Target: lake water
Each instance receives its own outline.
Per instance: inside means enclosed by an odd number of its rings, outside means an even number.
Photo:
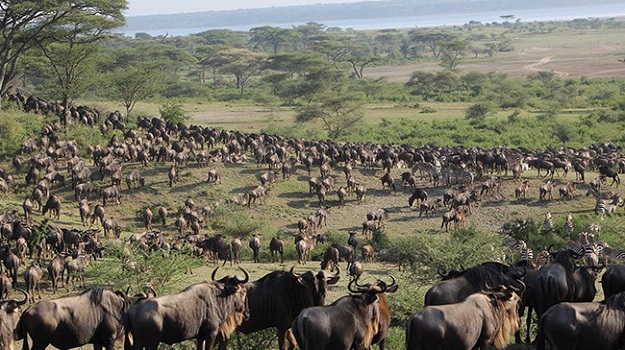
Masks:
[[[532,22],[537,21],[563,21],[581,18],[602,18],[625,17],[625,3],[609,5],[598,6],[556,8],[549,9],[513,10],[505,13],[499,12],[488,12],[422,16],[387,18],[353,19],[326,21],[317,21],[328,27],[351,28],[357,30],[374,30],[394,28],[404,28],[427,27],[462,25],[472,21],[484,23],[503,22],[502,15],[514,15],[510,21]],[[253,24],[215,27],[177,28],[151,29],[147,30],[135,29],[131,31],[122,31],[123,35],[132,37],[137,33],[147,33],[153,36],[163,35],[176,36],[182,36],[201,32],[212,29],[227,29],[239,31],[248,31],[252,28],[266,25],[287,28],[305,23],[303,22],[293,22],[289,23],[259,23]]]

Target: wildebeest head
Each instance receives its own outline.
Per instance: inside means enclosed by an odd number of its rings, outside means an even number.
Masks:
[[[308,299],[307,305],[315,306],[324,305],[327,292],[327,285],[336,284],[340,277],[340,268],[337,267],[337,272],[331,276],[327,276],[325,271],[319,271],[316,275],[311,271],[299,274],[294,272],[295,266],[293,266],[290,271],[291,276],[297,279],[298,283],[308,290],[308,294],[304,297]]]
[[[14,299],[6,299],[0,301],[0,349],[5,350],[13,349],[13,342],[16,338],[16,328],[21,315],[20,306],[25,304],[29,298],[28,293],[22,290],[19,291],[24,294],[24,298],[21,302]]]
[[[357,282],[359,278],[355,278],[349,282],[348,286],[348,290],[352,293],[357,294],[361,294],[368,303],[374,303],[378,298],[378,294],[385,293],[392,293],[396,291],[398,287],[395,278],[391,275],[392,282],[388,286],[383,280],[379,280],[374,284],[367,284],[361,285]],[[357,287],[353,287],[354,284]]]
[[[216,273],[219,267],[214,269],[211,275],[212,281],[216,281],[224,285],[222,292],[222,297],[226,297],[235,293],[239,291],[241,288],[240,286],[248,282],[249,280],[249,274],[246,270],[241,267],[239,267],[243,272],[246,278],[241,279],[237,276],[227,275],[218,280],[215,279]]]

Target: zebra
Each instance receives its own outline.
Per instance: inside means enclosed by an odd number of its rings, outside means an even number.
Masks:
[[[571,237],[573,236],[574,228],[573,220],[571,211],[569,212],[566,217],[566,219],[564,225],[564,231],[567,236]]]
[[[545,231],[549,231],[553,230],[554,227],[553,223],[553,219],[552,215],[548,210],[545,214],[545,218],[543,222],[543,227]]]

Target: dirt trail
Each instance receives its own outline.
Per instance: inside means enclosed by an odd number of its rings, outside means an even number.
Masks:
[[[542,71],[544,70],[539,68],[539,67],[548,63],[549,63],[554,56],[547,56],[545,57],[544,57],[539,61],[525,66],[524,69],[530,71]],[[552,71],[553,73],[557,75],[561,78],[567,77],[570,74],[566,72],[556,71]]]

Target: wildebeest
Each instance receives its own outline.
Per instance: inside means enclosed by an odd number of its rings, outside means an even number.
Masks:
[[[291,349],[295,346],[295,342],[289,330],[294,319],[305,307],[324,305],[328,285],[336,284],[340,278],[339,274],[328,276],[323,270],[316,273],[309,271],[300,274],[296,273],[293,266],[289,271],[274,271],[257,280],[246,285],[249,310],[249,319],[244,321],[237,330],[247,334],[273,327],[277,327],[278,339],[278,349],[286,350],[285,340],[287,336]]]
[[[158,209],[159,218],[160,216],[162,223],[163,226],[166,226],[166,220],[168,213],[168,209],[162,206]]]
[[[210,171],[209,169],[208,176],[206,182],[209,183],[217,183],[221,184],[221,176],[220,172],[216,169],[211,169]]]
[[[41,267],[38,262],[33,262],[29,268],[25,271],[24,276],[26,288],[27,294],[28,292],[30,302],[35,303],[35,290],[38,294],[40,300],[41,299],[41,295],[39,283],[40,283],[42,276],[42,271]]]
[[[227,276],[215,281],[216,267],[211,276],[212,281],[193,284],[177,294],[163,296],[140,301],[130,308],[125,316],[124,323],[126,333],[125,350],[136,349],[156,350],[160,343],[173,344],[192,339],[196,339],[198,349],[212,349],[218,340],[226,344],[231,334],[249,315],[246,300],[248,290],[243,285],[249,281],[249,274],[241,268],[246,278],[241,279],[236,276]]]
[[[125,180],[128,188],[132,193],[132,186],[141,186],[141,187],[145,186],[145,180],[143,177],[137,169],[133,169],[126,177],[126,179]]]
[[[618,263],[620,264],[613,265],[607,268],[602,277],[601,282],[602,287],[605,299],[613,295],[621,292],[625,292],[625,263]]]
[[[249,246],[251,250],[252,248],[253,254],[253,262],[255,263],[259,263],[260,261],[260,254],[259,252],[261,247],[261,243],[260,238],[258,234],[253,234],[251,238],[250,237]]]
[[[371,245],[367,244],[368,245],[364,245],[361,249],[362,260],[367,263],[374,263],[375,253],[374,249]]]
[[[237,237],[236,237],[232,239],[230,243],[232,257],[231,264],[233,260],[236,264],[241,264],[241,254],[243,246],[242,240]]]
[[[108,235],[109,231],[112,232],[115,238],[119,238],[121,233],[121,228],[117,222],[113,217],[110,218],[104,221],[103,225],[103,229],[105,238],[108,238]]]
[[[419,217],[422,217],[422,215],[425,211],[426,217],[429,217],[429,213],[432,212],[434,215],[434,211],[438,208],[442,207],[443,206],[442,199],[440,198],[431,198],[426,200],[420,204],[419,215]]]
[[[55,195],[51,195],[45,204],[42,209],[42,215],[44,215],[49,211],[58,221],[60,217],[61,200]]]
[[[16,330],[18,327],[21,314],[21,306],[25,304],[29,298],[28,294],[20,289],[20,292],[24,294],[24,298],[21,302],[14,299],[9,299],[3,298],[0,302],[0,318],[2,321],[2,327],[0,327],[0,347],[4,350],[12,350],[16,336]]]
[[[90,288],[79,295],[41,301],[24,311],[20,320],[17,331],[19,339],[24,339],[23,349],[28,349],[28,335],[32,340],[32,349],[44,349],[49,345],[62,349],[74,348],[88,344],[94,344],[95,350],[104,347],[108,350],[113,350],[115,342],[123,335],[122,316],[137,299],[146,296],[129,297],[123,292],[114,290],[110,288]]]
[[[55,294],[57,290],[58,286],[58,278],[61,277],[61,281],[63,281],[62,274],[63,273],[67,256],[65,253],[58,253],[56,257],[52,260],[50,262],[47,268],[51,281],[53,292]]]
[[[348,271],[348,275],[349,275],[353,278],[359,278],[362,274],[364,270],[361,263],[358,261],[354,261],[349,267]]]
[[[98,203],[94,208],[92,213],[91,214],[91,225],[95,224],[96,219],[99,219],[101,225],[103,226],[104,224],[106,211],[104,207]]]
[[[493,291],[486,291],[469,295],[463,302],[446,305],[433,305],[427,306],[413,315],[409,318],[406,332],[406,349],[411,350],[434,349],[484,349],[492,345],[497,349],[503,349],[519,327],[518,305],[520,301],[519,295],[523,290],[518,291],[504,288]]]
[[[248,208],[251,208],[251,204],[254,203],[256,206],[256,200],[259,200],[259,202],[262,202],[264,198],[268,196],[270,190],[269,189],[262,186],[258,186],[258,187],[248,192],[247,191],[248,199]]]
[[[412,207],[415,202],[416,201],[420,201],[421,203],[425,202],[428,198],[428,194],[425,190],[420,188],[416,188],[411,196],[408,201],[410,207]]]
[[[609,350],[623,349],[625,344],[623,324],[625,324],[625,293],[621,292],[613,295],[598,303],[591,302],[577,303],[562,302],[549,308],[540,319],[537,340],[537,349],[544,350],[547,342],[552,348],[565,349],[586,349]]]
[[[282,262],[283,264],[283,251],[284,253],[283,243],[280,239],[276,237],[272,237],[272,238],[269,245],[269,250],[272,257],[272,262],[274,263],[278,261],[278,254],[280,255],[279,259],[281,264]]]
[[[501,286],[518,291],[525,289],[524,285],[516,279],[522,277],[515,271],[504,273],[483,265],[479,265],[462,271],[450,271],[444,272],[439,269],[439,273],[443,278],[443,280],[434,285],[426,292],[424,305],[437,305],[452,304],[460,302],[470,295],[493,288],[497,288]]]
[[[303,310],[292,323],[293,333],[301,350],[330,349],[369,349],[374,342],[379,341],[383,347],[388,325],[385,318],[386,312],[382,310],[382,294],[395,291],[398,287],[394,283],[388,286],[383,281],[354,288],[353,284],[358,281],[354,279],[348,285],[348,290],[354,294],[341,297],[330,305],[310,307]]]
[[[329,266],[333,268],[338,265],[339,257],[339,250],[333,247],[328,247],[324,252],[322,256],[321,263],[321,269],[324,270]]]
[[[121,195],[119,189],[119,187],[115,185],[112,185],[101,190],[101,193],[103,202],[103,206],[106,206],[107,200],[111,198],[115,199],[115,200],[117,204],[121,204]]]
[[[143,217],[144,225],[147,230],[152,230],[152,227],[153,213],[151,209],[152,208],[147,207],[143,212]]]
[[[173,165],[169,168],[168,175],[169,183],[169,187],[172,188],[174,183],[175,181],[176,183],[179,179],[179,171],[175,165]]]
[[[9,245],[4,247],[0,248],[0,259],[5,267],[6,268],[8,277],[11,277],[12,285],[15,289],[17,286],[17,281],[18,273],[20,265],[20,261],[19,257],[10,250]]]

